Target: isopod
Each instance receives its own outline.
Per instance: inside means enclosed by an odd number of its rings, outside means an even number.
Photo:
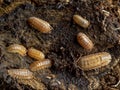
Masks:
[[[84,28],[88,28],[88,27],[90,24],[90,22],[84,18],[79,15],[75,15],[74,14],[73,19],[75,22],[76,23],[82,27]]]
[[[28,20],[29,24],[34,28],[43,33],[48,33],[53,29],[51,25],[47,22],[39,18],[35,17],[30,17]]]
[[[34,48],[29,48],[28,51],[28,55],[33,58],[37,60],[41,60],[45,58],[45,57],[44,53]]]
[[[25,47],[22,45],[17,44],[13,44],[7,47],[7,51],[13,53],[17,53],[23,56],[25,56],[27,51]]]
[[[22,2],[14,2],[4,8],[0,7],[0,16],[2,16],[2,15],[10,13],[12,11],[17,7],[25,3],[23,0],[20,1]],[[1,1],[2,1],[3,0],[1,0]]]
[[[47,59],[45,59],[41,61],[36,61],[31,64],[30,67],[31,72],[32,71],[36,71],[48,68],[52,66],[52,64],[51,60]]]
[[[18,79],[32,79],[33,77],[33,73],[27,69],[9,69],[11,70],[7,70],[8,74],[12,77]]]
[[[92,50],[94,46],[93,42],[83,33],[79,32],[77,35],[77,40],[79,44],[87,50]]]
[[[75,62],[78,67],[83,70],[90,70],[95,69],[108,65],[111,61],[112,58],[110,54],[106,52],[101,52],[99,53],[92,54],[85,56],[84,56],[79,59]]]

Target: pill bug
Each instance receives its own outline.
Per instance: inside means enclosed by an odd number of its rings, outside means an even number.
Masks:
[[[18,79],[32,79],[33,77],[33,73],[27,69],[10,69],[6,71],[8,72],[8,74],[12,77]]]
[[[51,60],[47,59],[45,59],[41,61],[36,61],[34,62],[30,65],[30,69],[31,71],[35,71],[44,69],[48,68],[52,66],[52,64]]]
[[[79,44],[87,50],[92,50],[94,46],[93,42],[83,33],[79,32],[77,35],[77,40]]]
[[[14,2],[4,8],[0,7],[0,16],[5,15],[3,14],[7,14],[13,11],[14,10],[16,10],[14,9],[21,5],[25,3],[26,2],[22,1],[20,2]]]
[[[95,69],[108,65],[111,61],[112,58],[110,54],[106,52],[101,52],[99,53],[92,54],[85,56],[84,56],[79,59],[75,62],[78,67],[83,70],[90,70]]]
[[[17,53],[23,56],[25,56],[27,51],[25,47],[22,45],[17,44],[13,44],[7,47],[7,51],[13,53]]]
[[[79,15],[73,15],[73,19],[75,23],[76,23],[82,27],[84,28],[88,28],[88,27],[90,24],[90,22],[84,18]]]
[[[30,17],[28,20],[29,24],[34,28],[43,33],[48,33],[53,29],[48,22],[45,21],[39,18],[35,17]]]
[[[31,48],[28,49],[28,55],[36,60],[41,60],[45,58],[45,57],[44,53],[36,49],[31,47]]]

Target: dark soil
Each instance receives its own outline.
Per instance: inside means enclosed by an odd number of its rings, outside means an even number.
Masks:
[[[89,86],[91,81],[84,76],[83,71],[76,67],[75,67],[74,63],[79,57],[99,52],[109,52],[112,56],[112,61],[109,65],[99,69],[85,72],[88,76],[88,77],[93,76],[98,79],[100,84],[97,88],[97,90],[120,90],[120,85],[113,87],[120,79],[120,62],[118,61],[120,57],[120,47],[119,43],[120,35],[120,30],[113,30],[120,27],[120,17],[117,11],[120,6],[119,0],[113,0],[113,6],[108,2],[106,2],[110,0],[72,0],[68,3],[63,2],[58,0],[27,0],[22,4],[14,8],[8,7],[13,9],[7,11],[2,14],[2,8],[4,8],[15,2],[21,1],[23,0],[6,0],[1,4],[0,17],[0,78],[1,78],[0,82],[0,86],[1,90],[8,90],[19,89],[18,86],[25,90],[32,90],[31,86],[20,84],[6,73],[7,70],[12,68],[29,68],[30,63],[34,61],[28,56],[23,57],[17,54],[9,53],[7,52],[6,47],[10,45],[15,43],[24,45],[27,49],[33,47],[39,50],[43,51],[47,58],[53,61],[53,65],[50,69],[51,73],[57,75],[56,79],[60,81],[64,85],[60,86],[55,86],[51,84],[51,80],[47,80],[45,76],[50,73],[45,71],[39,72],[34,72],[36,78],[41,78],[42,83],[45,85],[48,90],[67,90],[69,84],[73,84],[80,90],[89,90],[94,88]],[[54,28],[50,34],[44,34],[29,26],[27,19],[32,16],[38,17],[49,22],[52,27]],[[78,32],[83,32],[93,41],[94,45],[94,49],[91,51],[87,51],[77,43],[76,36]],[[72,18],[74,14],[78,14],[90,21],[90,26],[86,29],[83,28],[74,23]],[[106,28],[102,23],[105,16],[102,12],[103,9],[111,13],[106,19],[105,22]],[[78,90],[76,89],[70,89],[73,90]],[[95,84],[94,82],[93,80],[93,84]]]

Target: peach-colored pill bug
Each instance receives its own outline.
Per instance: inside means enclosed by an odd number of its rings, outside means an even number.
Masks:
[[[79,15],[75,15],[74,14],[73,19],[75,22],[76,23],[81,26],[81,27],[86,28],[90,25],[90,22],[84,18]]]
[[[110,54],[106,52],[99,52],[101,53],[97,53],[85,56],[82,57],[75,62],[78,67],[83,70],[90,70],[95,69],[108,65],[110,63],[112,58]]]
[[[29,48],[28,51],[28,55],[36,60],[41,60],[45,58],[45,57],[44,53],[34,48]]]
[[[48,68],[52,66],[52,64],[51,60],[47,59],[45,59],[41,61],[36,61],[34,62],[30,65],[30,69],[31,71],[35,71],[44,69]]]
[[[29,24],[34,28],[43,33],[48,33],[53,29],[51,25],[47,22],[39,18],[35,17],[30,17],[28,20]]]
[[[7,71],[10,76],[17,79],[32,79],[33,77],[33,73],[27,69],[11,69]]]
[[[77,40],[79,44],[87,50],[92,50],[94,46],[93,42],[83,33],[82,34],[81,32],[77,34]]]
[[[17,53],[23,56],[25,56],[27,51],[25,47],[22,45],[17,44],[13,44],[7,47],[7,51],[13,53]]]

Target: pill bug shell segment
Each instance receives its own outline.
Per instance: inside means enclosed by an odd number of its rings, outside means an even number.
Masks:
[[[79,15],[73,15],[73,19],[75,23],[76,23],[80,26],[84,28],[88,28],[88,27],[90,24],[90,22],[81,16]]]
[[[9,69],[11,70],[7,70],[8,74],[13,78],[20,79],[32,79],[33,77],[33,73],[27,69]]]
[[[44,53],[34,48],[29,48],[28,51],[28,55],[36,60],[41,60],[45,58],[45,57]]]
[[[34,28],[43,33],[47,33],[51,32],[52,28],[53,29],[49,23],[39,18],[35,17],[30,17],[28,20],[29,24]]]
[[[87,50],[92,50],[94,46],[93,42],[83,33],[79,32],[77,35],[77,40],[80,45]]]
[[[36,71],[48,68],[52,66],[52,64],[51,60],[47,59],[45,59],[41,61],[36,61],[31,64],[30,67],[31,72],[32,71]]]
[[[106,52],[101,52],[99,53],[92,54],[85,56],[84,56],[77,60],[76,63],[79,68],[83,70],[90,70],[95,69],[108,65],[111,61],[112,58],[110,54]]]
[[[17,53],[23,56],[25,56],[27,51],[27,49],[22,45],[17,44],[13,44],[7,47],[7,51],[11,53]]]

